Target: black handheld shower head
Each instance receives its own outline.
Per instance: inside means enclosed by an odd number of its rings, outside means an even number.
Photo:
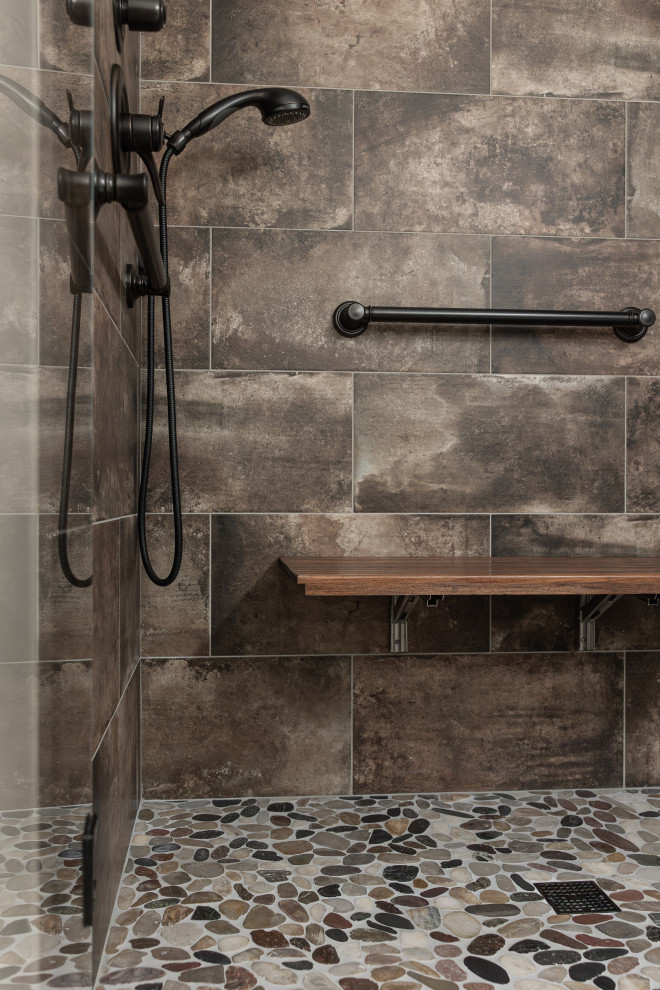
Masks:
[[[16,105],[33,119],[54,132],[64,146],[68,148],[72,147],[67,125],[37,97],[19,84],[5,76],[0,75],[0,91],[10,98]]]
[[[217,102],[200,113],[183,128],[172,135],[168,142],[168,146],[176,155],[180,154],[190,140],[208,132],[236,111],[245,107],[254,106],[260,110],[263,123],[272,126],[281,126],[296,123],[305,119],[310,115],[310,106],[303,96],[292,90],[281,88],[265,88],[235,94]]]

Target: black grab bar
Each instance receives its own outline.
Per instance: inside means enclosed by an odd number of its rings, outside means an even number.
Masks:
[[[349,301],[339,305],[333,313],[334,326],[339,333],[347,337],[356,337],[363,333],[372,322],[387,323],[431,323],[511,325],[538,326],[611,327],[619,338],[626,342],[634,342],[641,339],[655,322],[655,314],[652,310],[630,307],[618,312],[547,311],[449,308],[442,309],[365,306],[359,302]]]

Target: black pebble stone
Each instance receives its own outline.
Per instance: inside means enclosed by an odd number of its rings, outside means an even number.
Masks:
[[[599,949],[592,949],[585,952],[585,958],[592,961],[607,961],[627,954],[627,949],[605,948]]]
[[[247,847],[257,849],[268,849],[268,844],[259,840],[248,840],[246,844]]]
[[[382,912],[384,913],[376,913],[374,917],[376,921],[387,926],[389,926],[400,929],[414,930],[414,925],[410,920],[400,915]]]
[[[548,944],[542,941],[533,939],[523,939],[510,947],[512,951],[524,954],[540,951],[549,948]]]
[[[314,830],[308,829],[297,829],[295,833],[296,839],[300,839],[305,838],[311,835],[315,834]]]
[[[139,858],[135,860],[135,865],[147,866],[149,867],[157,865],[157,862],[155,860],[148,858]]]
[[[509,983],[509,976],[503,968],[496,963],[483,957],[467,956],[463,961],[465,966],[478,977],[491,983],[503,985]]]
[[[229,844],[230,848],[239,848],[245,845],[248,840],[244,837],[238,837],[230,841]]]
[[[593,981],[596,986],[599,987],[599,990],[615,990],[616,984],[614,980],[607,976],[597,976]]]
[[[296,961],[284,961],[284,966],[285,966],[293,970],[309,970],[313,968],[313,963],[307,960],[298,960]]]
[[[194,953],[194,956],[201,961],[219,965],[227,965],[231,964],[231,959],[225,955],[219,952],[210,950],[201,950]]]
[[[552,950],[542,951],[534,955],[534,961],[541,966],[566,965],[576,963],[581,960],[581,956],[580,952],[564,949]]]
[[[369,839],[369,845],[388,843],[391,841],[392,837],[389,833],[382,829],[374,829]]]
[[[272,851],[256,850],[253,854],[254,859],[269,861],[281,861],[283,857]]]
[[[344,942],[348,941],[348,935],[343,930],[339,929],[326,929],[326,936],[338,942]]]
[[[242,809],[240,813],[242,817],[248,818],[255,817],[258,815],[260,808],[256,805],[249,805]]]
[[[221,823],[226,824],[230,824],[235,821],[240,817],[239,813],[235,812],[231,812],[221,817]]]
[[[206,861],[209,857],[209,849],[202,848],[195,851],[194,856],[194,860],[198,862],[202,862]]]
[[[294,804],[290,802],[277,802],[267,805],[267,811],[275,813],[284,813],[289,812],[294,810]]]
[[[195,832],[191,835],[191,839],[209,839],[216,838],[224,834],[221,830],[203,830]]]
[[[157,983],[141,984],[136,986],[135,990],[162,990],[163,986],[162,982]]]
[[[389,886],[393,889],[401,893],[411,894],[415,893],[414,892],[413,888],[406,884],[400,883],[394,881],[390,881]]]
[[[443,869],[447,869],[457,867],[462,865],[462,859],[453,859],[448,861],[444,861],[440,864]]]
[[[388,814],[372,814],[365,816],[361,819],[362,823],[376,823],[386,821],[388,820]]]
[[[410,865],[394,865],[385,867],[383,874],[384,879],[388,880],[399,881],[405,883],[414,879],[417,875],[419,871],[418,867]]]
[[[605,970],[605,966],[600,963],[596,963],[582,962],[570,967],[569,974],[572,980],[579,982],[591,981],[594,977],[599,975]]]
[[[340,897],[340,888],[338,884],[332,884],[320,887],[318,892],[324,897],[331,898]]]
[[[241,798],[237,799],[214,799],[212,802],[213,805],[217,807],[227,807],[239,805],[241,804]]]
[[[220,913],[210,906],[198,906],[195,910],[191,918],[192,921],[200,920],[207,921],[211,921],[220,920],[221,916]]]
[[[577,827],[583,824],[583,820],[580,816],[574,815],[565,815],[561,820],[560,825],[571,828]]]
[[[660,927],[653,925],[646,928],[646,935],[649,940],[653,942],[656,942],[660,941]]]
[[[219,819],[219,815],[201,813],[202,814],[193,815],[191,820],[198,821],[216,821]]]
[[[430,822],[424,818],[419,818],[410,822],[409,831],[413,834],[418,835],[426,831],[430,827]]]
[[[529,891],[535,891],[535,887],[517,873],[512,873],[511,878],[522,890]]]

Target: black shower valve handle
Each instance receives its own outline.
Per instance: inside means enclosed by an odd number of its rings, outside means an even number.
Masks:
[[[119,137],[122,151],[129,152],[134,151],[142,160],[149,174],[156,199],[161,206],[164,201],[163,194],[157,167],[152,154],[161,150],[164,142],[164,127],[162,119],[162,110],[163,100],[161,99],[158,115],[122,113],[119,120]]]
[[[132,31],[157,32],[163,28],[166,22],[167,14],[167,9],[163,0],[115,0],[115,5],[120,23]]]

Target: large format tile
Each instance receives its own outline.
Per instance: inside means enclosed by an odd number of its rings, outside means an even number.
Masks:
[[[38,0],[5,0],[0,11],[0,63],[4,65],[37,66],[38,60]]]
[[[118,591],[119,611],[119,657],[120,691],[124,690],[140,658],[140,598],[141,562],[138,544],[137,517],[133,515],[119,519],[119,587]]]
[[[68,366],[70,354],[73,299],[70,288],[69,235],[64,221],[42,220],[39,224],[39,283],[38,303],[39,325],[39,365]],[[92,298],[89,293],[82,296],[78,358],[79,368],[88,367],[92,362],[92,335],[93,325]]]
[[[0,296],[2,303],[0,314],[0,363],[5,364],[34,364],[38,362],[39,292],[39,229],[37,221],[22,217],[0,217]]]
[[[0,626],[2,633],[0,640],[0,661],[31,661],[39,658],[38,636],[39,580],[37,567],[38,561],[38,531],[39,517],[32,514],[19,515],[1,513],[0,518],[0,558],[2,565],[0,572]]]
[[[657,427],[660,410],[660,378],[629,378],[627,382],[627,458],[626,462],[627,478],[627,509],[632,512],[652,512],[660,509],[660,486],[658,482],[658,470],[660,466],[660,440]]]
[[[11,141],[5,141],[0,159],[0,214],[15,216],[48,217],[63,218],[64,214],[57,192],[58,167],[76,169],[75,158],[71,150],[65,149],[54,133],[32,120],[3,95],[0,101],[0,131],[11,136]],[[71,90],[76,107],[87,109],[91,107],[92,89],[91,78],[69,73],[22,69],[4,66],[1,73],[17,82],[40,99],[64,121],[68,121],[69,114],[66,89]]]
[[[658,9],[655,0],[638,0],[634,5],[624,0],[597,0],[585,7],[570,0],[492,0],[492,92],[545,95],[655,99],[660,98],[660,43],[657,30]]]
[[[94,620],[93,633],[94,682],[93,743],[96,748],[111,718],[121,694],[120,683],[120,552],[119,541],[120,519],[93,524],[93,545],[94,567],[93,596]]]
[[[279,556],[424,556],[488,556],[489,518],[475,516],[335,515],[260,515],[213,516],[212,653],[218,655],[297,653],[351,653],[359,650],[380,653],[389,651],[389,597],[309,597],[278,564]],[[409,622],[409,646],[416,651],[478,651],[488,648],[488,599],[484,597],[448,597],[436,608],[417,607]]]
[[[168,231],[169,259],[169,272],[171,280],[174,366],[178,368],[210,368],[210,298],[211,262],[210,249],[211,231],[207,229],[170,227]],[[161,307],[160,301],[156,299],[155,324],[155,345],[154,350],[156,367],[164,367],[164,355]],[[147,365],[147,304],[145,300],[142,304],[143,366]]]
[[[641,103],[627,106],[627,188],[626,192],[627,204],[627,236],[660,238],[660,175],[657,168],[656,156],[657,150],[657,136],[660,129],[660,104],[655,103]]]
[[[524,238],[494,237],[493,242],[493,306],[497,308],[617,311],[630,306],[660,308],[658,304],[658,269],[660,265],[660,243],[648,241]],[[652,374],[660,372],[660,337],[654,328],[639,342],[631,344],[621,341],[610,328],[515,328],[494,328],[492,352],[493,371],[504,373],[631,374]]]
[[[492,555],[497,556],[576,556],[657,556],[660,545],[660,517],[648,515],[564,515],[494,516],[492,522]],[[492,598],[492,628],[491,649],[496,650],[573,650],[577,641],[577,603],[574,595],[544,597],[534,596],[505,596]],[[598,650],[649,649],[656,644],[660,635],[660,611],[631,596],[624,596],[597,621],[596,641]]]
[[[183,225],[319,228],[350,228],[352,218],[353,94],[334,90],[306,90],[312,113],[306,121],[287,127],[264,127],[259,112],[253,108],[237,112],[211,132],[190,143],[180,157],[172,162],[168,178],[168,215],[171,223]],[[182,127],[205,108],[237,91],[238,87],[170,82],[142,84],[142,112],[155,114],[161,94],[166,97],[164,117],[168,132]]]
[[[145,796],[154,798],[220,796],[239,794],[342,793],[350,786],[351,713],[349,657],[275,657],[226,660],[143,660],[143,771]]]
[[[141,75],[143,79],[168,79],[198,81],[208,81],[210,77],[210,17],[211,11],[209,0],[175,0],[167,5],[167,22],[163,30],[157,33],[141,33]],[[226,80],[234,81],[234,76]]]
[[[210,584],[209,580],[210,554],[209,517],[205,515],[183,515],[183,558],[180,572],[173,585],[160,587],[152,583],[145,574],[142,581],[141,613],[141,652],[143,656],[207,656],[209,651]],[[146,537],[151,564],[159,576],[166,576],[170,571],[173,559],[174,535],[172,516],[146,515]]]
[[[189,371],[175,375],[182,503],[184,512],[303,511],[351,511],[351,437],[352,381],[349,374],[251,374]],[[157,372],[154,438],[148,511],[170,511],[170,481],[164,372]]]
[[[596,786],[620,785],[622,772],[623,664],[619,655],[587,654],[487,655],[443,657],[361,658],[354,659],[354,725],[353,776],[356,792],[381,793],[391,790],[488,788],[567,787],[590,783]]]
[[[94,844],[94,874],[96,878],[93,933],[94,967],[98,967],[107,932],[139,802],[140,786],[139,762],[140,758],[140,672],[137,668],[94,756],[92,767],[94,810],[99,815]]]
[[[378,325],[353,341],[338,335],[331,317],[338,303],[353,299],[374,305],[485,307],[489,305],[490,238],[419,234],[215,229],[213,233],[213,366],[247,369],[474,371],[489,371],[489,333],[486,327]]]
[[[361,229],[394,229],[472,233],[583,235],[624,235],[624,108],[621,104],[580,101],[551,101],[393,93],[357,93],[355,103],[355,227]]]
[[[138,475],[139,369],[132,354],[104,307],[97,298],[94,309],[94,514],[96,519],[112,518],[133,513],[136,509]]]
[[[630,653],[626,655],[626,785],[640,787],[657,786],[660,782],[660,711],[657,702],[660,692],[660,654],[656,652]]]
[[[85,659],[93,657],[93,587],[77,587],[69,583],[62,570],[58,549],[58,516],[42,513],[38,518],[39,540],[39,660],[58,660]],[[67,553],[70,566],[75,576],[83,581],[92,575],[92,531],[90,515],[69,514],[67,537]]]
[[[90,755],[91,663],[73,662],[65,663],[5,663],[0,665],[0,790],[3,809],[45,807],[83,803],[90,799]]]
[[[39,50],[39,63],[41,68],[88,74],[91,70],[93,55],[93,32],[88,28],[72,23],[65,4],[58,0],[39,0],[39,26],[38,30]]]
[[[363,374],[355,377],[355,508],[364,512],[463,512],[623,510],[624,381],[611,378],[452,376]]]
[[[288,86],[316,86],[349,88],[481,93],[489,91],[490,10],[487,0],[439,0],[421,4],[415,0],[381,0],[377,4],[358,0],[332,4],[319,0],[272,0],[267,6],[257,0],[213,0],[213,77],[215,81],[263,84],[267,79]]]

